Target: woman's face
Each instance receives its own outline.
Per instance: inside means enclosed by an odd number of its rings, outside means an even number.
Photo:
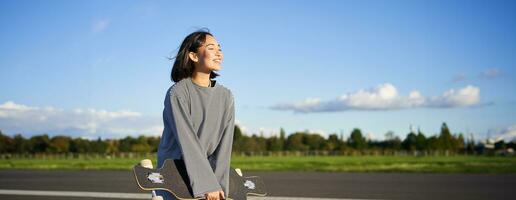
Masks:
[[[217,71],[221,69],[221,65],[223,58],[223,54],[221,50],[220,45],[213,36],[209,35],[207,35],[204,44],[198,49],[196,67],[201,67],[197,70],[202,71]]]

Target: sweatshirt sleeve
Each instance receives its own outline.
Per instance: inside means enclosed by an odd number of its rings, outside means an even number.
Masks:
[[[203,151],[200,143],[192,125],[192,121],[189,114],[187,105],[181,97],[174,93],[172,93],[170,97],[171,103],[172,117],[174,125],[172,130],[177,136],[182,153],[184,162],[192,189],[194,197],[204,197],[204,194],[222,189],[217,180],[208,160],[206,153]]]
[[[222,188],[227,196],[229,193],[229,178],[230,162],[232,147],[234,131],[235,117],[235,112],[233,96],[230,94],[230,105],[228,109],[228,116],[221,140],[216,150],[212,155],[215,162],[215,174],[217,178],[220,182]]]

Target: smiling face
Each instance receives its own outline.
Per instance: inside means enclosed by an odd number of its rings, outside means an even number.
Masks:
[[[189,56],[195,64],[196,71],[201,71],[206,72],[213,71],[217,71],[221,69],[221,65],[223,58],[223,54],[219,44],[214,37],[210,35],[206,35],[206,39],[203,45],[199,46],[197,53],[191,52]]]

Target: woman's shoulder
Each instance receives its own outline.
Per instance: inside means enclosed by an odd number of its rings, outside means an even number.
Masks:
[[[187,84],[186,79],[183,79],[179,81],[174,83],[173,85],[169,87],[168,94],[171,96],[183,96],[187,95],[187,89],[186,82]]]
[[[222,90],[222,94],[226,99],[233,100],[234,96],[233,98],[233,94],[231,90],[227,87],[221,84],[219,84],[217,83],[220,90],[221,92]]]

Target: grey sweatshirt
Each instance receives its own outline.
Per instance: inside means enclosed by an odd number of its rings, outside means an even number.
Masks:
[[[194,197],[203,197],[205,193],[220,190],[222,189],[227,196],[229,189],[229,169],[234,128],[235,113],[233,96],[230,90],[221,85],[215,83],[213,87],[203,87],[193,83],[191,78],[186,78],[170,86],[164,101],[163,120],[164,128],[158,149],[158,166],[161,167],[165,159],[183,159],[193,192]]]

